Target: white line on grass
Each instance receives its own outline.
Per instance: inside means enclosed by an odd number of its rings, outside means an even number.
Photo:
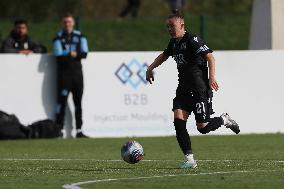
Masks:
[[[86,161],[105,162],[123,162],[123,160],[117,159],[101,160],[103,159],[74,159],[68,158],[70,159],[58,158],[2,158],[0,161]],[[246,161],[269,161],[279,163],[284,163],[284,160],[266,160],[248,159],[243,160],[233,159],[229,160],[229,159],[220,160],[208,159],[201,159],[196,161],[203,162],[227,162]],[[147,160],[143,160],[143,162],[164,162],[162,161],[175,162],[179,161],[181,160],[165,159],[145,159]]]
[[[195,176],[210,175],[227,174],[242,173],[246,173],[265,172],[273,172],[284,171],[284,169],[280,170],[251,170],[253,171],[245,170],[232,171],[220,172],[211,172],[184,174],[180,174],[162,175],[158,176],[160,175],[145,177],[138,177],[120,178],[112,178],[108,179],[94,180],[79,182],[70,184],[66,184],[62,186],[65,189],[82,189],[84,188],[80,187],[82,185],[99,183],[104,182],[120,181],[129,180],[139,180],[146,179],[161,178],[170,177],[189,176]]]
[[[0,161],[89,161],[106,162],[114,162],[123,161],[121,160],[109,160],[93,159],[73,159],[69,158],[65,159],[57,158],[4,158],[0,159]]]
[[[167,175],[156,176],[146,177],[140,177],[120,178],[106,179],[98,180],[94,180],[68,184],[63,185],[62,187],[66,189],[84,189],[80,187],[82,185],[95,183],[104,182],[118,181],[127,180],[138,180],[145,179],[160,178],[169,177],[188,176],[192,176],[209,175],[224,174],[243,173],[264,172],[272,172],[279,171],[279,170],[254,170],[252,171],[241,171],[219,172],[211,172],[205,173],[189,174]],[[31,159],[25,158],[2,158],[0,161],[85,161],[106,162],[122,162],[122,160],[116,159],[109,160],[91,159],[74,159],[68,158],[70,159],[58,158],[29,158]],[[233,160],[226,159],[224,160],[205,159],[201,160],[196,160],[199,162],[227,162],[248,161],[266,161],[278,163],[284,163],[284,160],[258,160],[254,159],[238,160],[237,159]],[[165,161],[172,162],[176,162],[180,160],[168,160],[170,159],[164,160],[153,159],[151,160],[143,160],[143,162],[161,162]]]

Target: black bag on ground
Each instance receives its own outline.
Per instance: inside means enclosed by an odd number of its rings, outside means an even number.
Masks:
[[[11,114],[11,115],[6,113],[2,111],[0,111],[0,140],[17,139],[23,139],[27,138],[29,131],[29,129],[21,124],[17,117],[15,115]]]
[[[57,125],[54,121],[47,119],[45,120],[37,121],[27,127],[31,130],[30,131],[29,138],[35,139],[44,138],[48,139],[49,138],[57,138],[61,136],[61,130],[58,124]]]

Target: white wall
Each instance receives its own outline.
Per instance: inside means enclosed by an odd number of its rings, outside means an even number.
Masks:
[[[160,53],[157,52],[110,52],[106,53],[90,53],[87,60],[83,62],[84,66],[85,91],[83,101],[84,132],[94,137],[143,136],[162,136],[174,134],[171,108],[177,82],[177,73],[174,62],[171,58],[161,67],[156,70],[156,79],[154,85],[145,85],[141,83],[136,89],[129,83],[123,84],[114,74],[123,63],[128,64],[134,73],[131,78],[133,82],[140,81],[136,74],[139,65],[148,64]],[[284,88],[282,82],[284,78],[282,73],[284,68],[284,51],[219,51],[215,52],[217,62],[217,78],[221,87],[220,91],[215,94],[213,101],[216,115],[227,112],[240,123],[242,133],[265,133],[284,132],[284,128],[281,124],[284,120],[283,112],[284,103],[282,99],[284,95]],[[24,124],[28,124],[34,121],[53,116],[55,102],[55,64],[52,55],[32,55],[28,56],[20,55],[0,55],[0,109],[17,115]],[[195,128],[193,117],[191,117],[188,127],[191,134],[198,134]],[[221,128],[214,134],[232,134],[228,129]],[[73,105],[70,97],[69,102],[73,112]],[[138,60],[135,62],[130,66],[131,60]],[[73,120],[69,118],[69,123]]]

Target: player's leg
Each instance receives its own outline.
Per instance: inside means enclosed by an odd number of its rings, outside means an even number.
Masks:
[[[79,138],[86,138],[87,136],[83,134],[82,129],[83,120],[82,119],[82,105],[83,87],[83,76],[82,74],[78,74],[74,79],[72,90],[73,100],[75,108],[75,112],[76,130],[76,137]]]
[[[192,150],[190,137],[186,128],[186,125],[189,114],[191,111],[188,107],[187,108],[188,104],[187,100],[189,99],[190,102],[190,98],[189,98],[185,96],[183,97],[176,97],[174,100],[173,106],[174,116],[174,124],[176,132],[176,137],[179,145],[184,155],[185,159],[184,163],[181,166],[181,168],[195,168],[197,165],[193,157],[193,153]],[[187,109],[189,110],[184,110]]]
[[[57,95],[57,99],[56,114],[56,122],[60,127],[62,131],[64,126],[65,113],[67,101],[69,93],[69,90],[67,88],[63,87],[58,87]]]
[[[174,124],[176,133],[176,137],[180,147],[184,155],[191,154],[192,154],[192,151],[190,138],[187,130],[186,127],[187,120],[189,115],[187,111],[181,109],[177,109],[175,110],[174,111]]]
[[[141,4],[140,0],[132,0],[132,13],[131,13],[133,18],[136,18],[137,17],[140,6],[140,2]]]
[[[80,132],[82,127],[83,122],[82,119],[82,107],[81,102],[82,100],[83,90],[77,87],[75,88],[77,89],[72,90],[73,100],[75,108],[75,114],[76,126],[77,132]]]
[[[128,0],[127,6],[126,6],[120,14],[121,19],[122,18],[126,17],[131,10],[132,9],[132,5],[130,1],[132,0]]]
[[[232,120],[228,114],[224,114],[219,117],[215,117],[211,118],[209,117],[214,113],[212,107],[212,96],[207,92],[199,92],[194,94],[195,103],[196,103],[194,111],[198,131],[203,134],[206,134],[212,131],[214,131],[221,127],[223,125],[224,125],[232,130],[237,134],[240,132],[237,123],[233,120]]]
[[[213,117],[215,118],[210,118],[207,122],[200,120],[196,123],[198,131],[203,134],[206,134],[212,131],[215,131],[216,130],[223,125],[223,121],[221,117]]]
[[[205,134],[209,133],[209,132],[217,130],[217,129],[223,125],[230,129],[235,133],[237,134],[241,131],[240,130],[238,125],[226,112],[219,117],[210,118],[209,121],[210,122],[205,122],[205,123],[201,121],[197,122],[197,128],[200,133]]]
[[[186,125],[189,114],[187,111],[181,109],[178,109],[174,110],[174,124],[176,132],[176,137],[180,147],[184,155],[185,159],[185,160],[181,166],[181,168],[193,168],[197,167],[197,164],[194,159],[192,150],[190,137],[186,128]]]

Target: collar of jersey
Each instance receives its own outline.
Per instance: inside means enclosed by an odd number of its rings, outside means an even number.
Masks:
[[[177,40],[176,38],[175,41],[175,42],[179,44],[185,37],[188,33],[186,30],[185,32],[181,39]]]

